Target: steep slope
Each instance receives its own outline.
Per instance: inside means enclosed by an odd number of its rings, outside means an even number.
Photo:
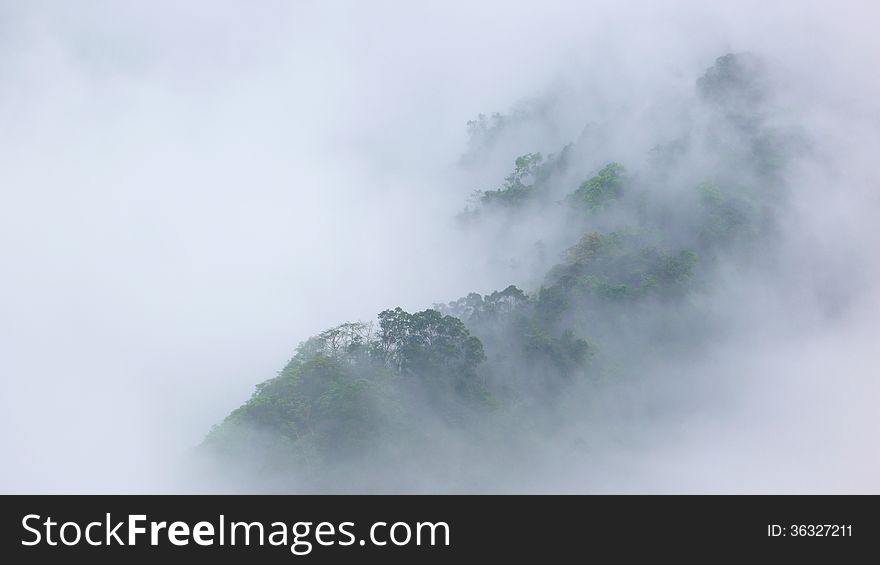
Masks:
[[[473,204],[460,215],[461,227],[479,238],[517,240],[502,252],[518,254],[541,283],[524,290],[514,285],[483,295],[477,293],[415,313],[393,308],[379,313],[377,322],[344,323],[305,341],[278,376],[257,386],[254,396],[208,433],[202,448],[246,489],[312,491],[427,491],[492,489],[501,474],[513,486],[549,437],[574,437],[573,450],[583,446],[570,431],[591,409],[591,400],[608,381],[638,381],[639,375],[659,365],[694,355],[723,332],[724,324],[704,305],[722,266],[760,270],[765,261],[772,261],[777,212],[786,202],[786,163],[803,145],[794,134],[767,123],[769,88],[760,60],[747,54],[720,57],[697,82],[687,134],[658,140],[650,155],[632,165],[611,160],[594,168],[596,141],[589,131],[551,156],[531,152],[516,158],[512,171],[497,188],[477,192]],[[498,115],[470,124],[476,138],[466,161],[472,167],[488,144],[502,137],[510,122]],[[530,242],[527,228],[538,223],[553,233],[549,251],[543,237]],[[540,259],[528,257],[543,248]]]

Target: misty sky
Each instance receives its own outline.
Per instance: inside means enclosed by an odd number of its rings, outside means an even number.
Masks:
[[[782,84],[793,104],[808,108],[803,124],[825,144],[831,161],[826,177],[805,177],[790,248],[802,275],[863,288],[850,316],[793,338],[759,343],[730,372],[744,376],[744,406],[716,419],[701,415],[669,444],[654,446],[607,490],[879,490],[880,460],[876,345],[880,315],[877,218],[880,141],[880,44],[875,32],[880,10],[875,2],[582,2],[17,2],[0,0],[0,291],[0,412],[3,492],[163,491],[180,458],[217,422],[288,361],[298,341],[344,320],[369,319],[385,307],[419,308],[512,282],[466,250],[453,218],[475,187],[456,166],[467,145],[466,122],[481,112],[506,111],[519,101],[562,86],[594,96],[609,109],[640,109],[693,87],[694,79],[722,53],[745,50],[761,53],[787,72]],[[786,470],[811,465],[817,471],[792,483]],[[577,491],[577,477],[565,477],[560,488]],[[730,289],[752,300],[751,288]]]

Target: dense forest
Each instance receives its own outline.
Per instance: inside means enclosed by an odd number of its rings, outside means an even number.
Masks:
[[[584,124],[583,134],[549,154],[536,150],[513,157],[508,173],[494,186],[478,190],[456,220],[459,228],[490,250],[498,240],[502,263],[513,256],[527,273],[497,290],[478,292],[416,312],[389,306],[372,321],[343,323],[304,341],[278,375],[258,385],[252,397],[211,430],[200,449],[240,488],[256,491],[331,492],[409,492],[497,490],[516,488],[517,477],[528,473],[552,437],[556,456],[569,452],[590,453],[592,436],[582,430],[600,395],[608,383],[627,382],[634,386],[657,366],[692,357],[724,331],[724,322],[707,298],[725,271],[763,268],[772,263],[778,215],[787,201],[786,167],[791,158],[810,149],[800,136],[772,119],[773,86],[762,60],[747,53],[720,56],[693,84],[693,94],[681,103],[685,116],[666,138],[651,140],[651,150],[631,162],[602,148],[610,125]],[[467,124],[470,143],[461,167],[473,167],[494,155],[507,137],[554,113],[539,103],[505,114],[481,115]]]

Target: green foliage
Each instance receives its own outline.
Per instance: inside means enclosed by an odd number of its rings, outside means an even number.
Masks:
[[[435,428],[422,422],[439,420],[467,435],[497,413],[527,429],[580,384],[619,378],[625,357],[676,342],[685,347],[698,329],[685,316],[675,337],[672,318],[698,301],[686,299],[704,288],[714,261],[725,253],[749,252],[765,242],[767,213],[776,201],[775,185],[789,149],[778,137],[761,130],[755,106],[763,99],[762,83],[749,56],[729,55],[718,59],[699,82],[697,90],[724,134],[709,140],[706,151],[722,149],[718,159],[726,168],[689,191],[673,185],[685,177],[675,163],[692,148],[687,136],[656,146],[651,174],[640,174],[638,186],[621,163],[610,162],[565,197],[564,203],[585,213],[557,215],[573,223],[558,231],[570,245],[532,293],[511,285],[484,295],[474,292],[447,304],[412,313],[398,307],[379,312],[377,323],[345,323],[304,341],[279,376],[258,385],[253,396],[211,431],[204,443],[212,449],[282,473],[313,468],[318,475],[340,461],[352,466],[382,454],[378,446],[391,444],[402,453],[426,439]],[[499,189],[478,193],[478,209],[465,212],[474,219],[484,207],[517,212],[513,218],[549,210],[577,173],[578,152],[570,145],[545,160],[539,152],[521,155]],[[467,123],[472,139],[484,145],[501,134],[513,118],[496,114]],[[737,144],[711,143],[733,137]]]
[[[504,180],[504,184],[501,189],[485,191],[480,196],[480,202],[486,206],[493,206],[512,207],[520,205],[533,195],[534,184],[527,184],[528,180],[534,182],[537,171],[543,160],[541,153],[529,153],[516,158],[514,170]]]
[[[594,212],[609,205],[621,197],[625,179],[625,169],[620,163],[610,163],[604,167],[593,177],[582,183],[574,193],[568,196],[567,201],[571,206],[578,208],[585,208]]]
[[[283,452],[291,462],[305,463],[316,456],[322,460],[356,456],[365,452],[392,426],[400,399],[390,380],[380,372],[365,372],[363,377],[346,362],[319,354],[306,359],[301,354],[275,378],[260,384],[251,399],[231,414],[209,434],[206,444],[223,449],[241,450],[249,443],[271,437],[275,446],[273,451]]]
[[[708,69],[703,76],[697,80],[697,91],[703,98],[719,104],[735,103],[756,105],[764,97],[764,88],[762,82],[761,64],[755,56],[745,53],[735,54],[731,53],[717,58],[713,66]]]
[[[373,350],[383,362],[405,375],[413,375],[423,378],[436,378],[451,376],[456,379],[466,379],[475,377],[477,365],[485,360],[482,344],[476,337],[472,336],[460,319],[429,309],[411,315],[398,307],[392,310],[385,310],[379,314],[380,331]]]
[[[541,287],[538,293],[535,308],[536,321],[542,325],[549,325],[556,320],[569,309],[571,301],[569,290],[566,286],[568,279],[564,278],[558,283],[553,285]]]
[[[745,237],[755,236],[756,231],[755,221],[756,213],[755,206],[746,195],[741,193],[732,195],[723,192],[717,184],[709,182],[704,182],[697,185],[697,190],[703,210],[699,227],[698,237],[701,244],[705,247],[721,249],[725,248]]]
[[[579,242],[567,250],[565,255],[568,263],[575,264],[588,264],[598,257],[613,255],[617,251],[621,249],[623,245],[623,237],[621,233],[615,232],[607,234],[601,234],[597,232],[589,232],[583,236]]]
[[[533,365],[547,363],[556,368],[559,374],[565,377],[569,377],[578,370],[583,368],[589,357],[590,351],[589,345],[585,340],[577,338],[571,329],[566,329],[557,337],[553,337],[545,330],[537,326],[531,328],[531,332],[526,337],[524,349],[528,356],[529,363]]]
[[[667,251],[661,250],[650,244],[644,234],[638,233],[613,232],[606,234],[591,232],[584,235],[579,242],[566,251],[566,263],[555,268],[548,275],[549,286],[541,289],[541,295],[547,295],[547,310],[557,314],[567,308],[566,297],[557,295],[561,292],[565,295],[573,288],[580,293],[594,296],[604,300],[615,301],[637,299],[648,295],[663,296],[678,294],[687,290],[698,261],[697,253],[689,250]]]
[[[240,451],[265,432],[273,438],[271,451],[286,454],[286,460],[295,464],[342,459],[366,453],[385,435],[404,426],[401,415],[415,408],[419,398],[428,397],[434,406],[444,406],[447,414],[455,415],[448,407],[458,404],[464,406],[491,405],[492,399],[478,375],[478,367],[485,359],[483,345],[459,319],[430,309],[411,314],[398,307],[380,312],[378,331],[366,323],[347,323],[325,331],[301,344],[294,357],[276,378],[259,384],[250,400],[234,411],[207,436],[205,444],[221,451]]]
[[[514,285],[510,285],[503,290],[494,291],[490,294],[483,296],[477,293],[471,293],[464,297],[445,305],[438,305],[438,309],[447,312],[471,325],[490,323],[497,321],[502,316],[511,314],[530,302],[529,297],[520,289]]]
[[[361,322],[348,322],[327,330],[309,339],[298,347],[298,354],[297,359],[308,359],[319,356],[323,356],[339,360],[346,359],[350,361],[360,359],[369,354],[369,346],[372,341],[373,333],[373,325]]]
[[[621,283],[616,284],[610,281],[605,277],[594,275],[584,275],[577,278],[577,284],[580,289],[594,294],[605,300],[620,300],[633,298],[637,297],[641,290],[648,287],[653,288],[656,284],[656,279],[647,274],[642,280],[643,286],[636,287]]]

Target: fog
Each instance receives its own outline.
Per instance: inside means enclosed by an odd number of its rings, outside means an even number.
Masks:
[[[748,51],[766,59],[777,93],[768,122],[798,129],[812,148],[789,172],[790,197],[767,269],[721,265],[704,308],[725,322],[723,336],[698,356],[658,360],[644,380],[611,383],[594,396],[590,413],[571,425],[589,444],[589,456],[559,456],[564,439],[548,437],[523,474],[494,482],[488,490],[531,492],[879,492],[880,486],[878,324],[880,320],[880,173],[880,49],[874,28],[880,11],[874,2],[736,2],[724,7],[701,2],[427,2],[410,5],[398,2],[104,2],[0,2],[0,259],[0,359],[1,491],[10,493],[173,492],[203,490],[183,468],[204,435],[288,362],[298,343],[341,321],[373,319],[385,307],[419,310],[475,292],[487,293],[514,284],[533,292],[561,251],[578,240],[551,220],[522,224],[513,237],[490,224],[477,239],[455,219],[474,190],[496,187],[518,155],[532,151],[550,154],[581,136],[587,124],[597,132],[596,168],[609,160],[638,163],[658,141],[690,127],[668,102],[692,98],[695,81],[721,54]],[[468,165],[468,119],[546,103],[549,117],[526,125]],[[482,483],[427,481],[415,491],[480,491]],[[549,258],[510,262],[534,238],[547,243]],[[695,155],[694,168],[712,166]]]

